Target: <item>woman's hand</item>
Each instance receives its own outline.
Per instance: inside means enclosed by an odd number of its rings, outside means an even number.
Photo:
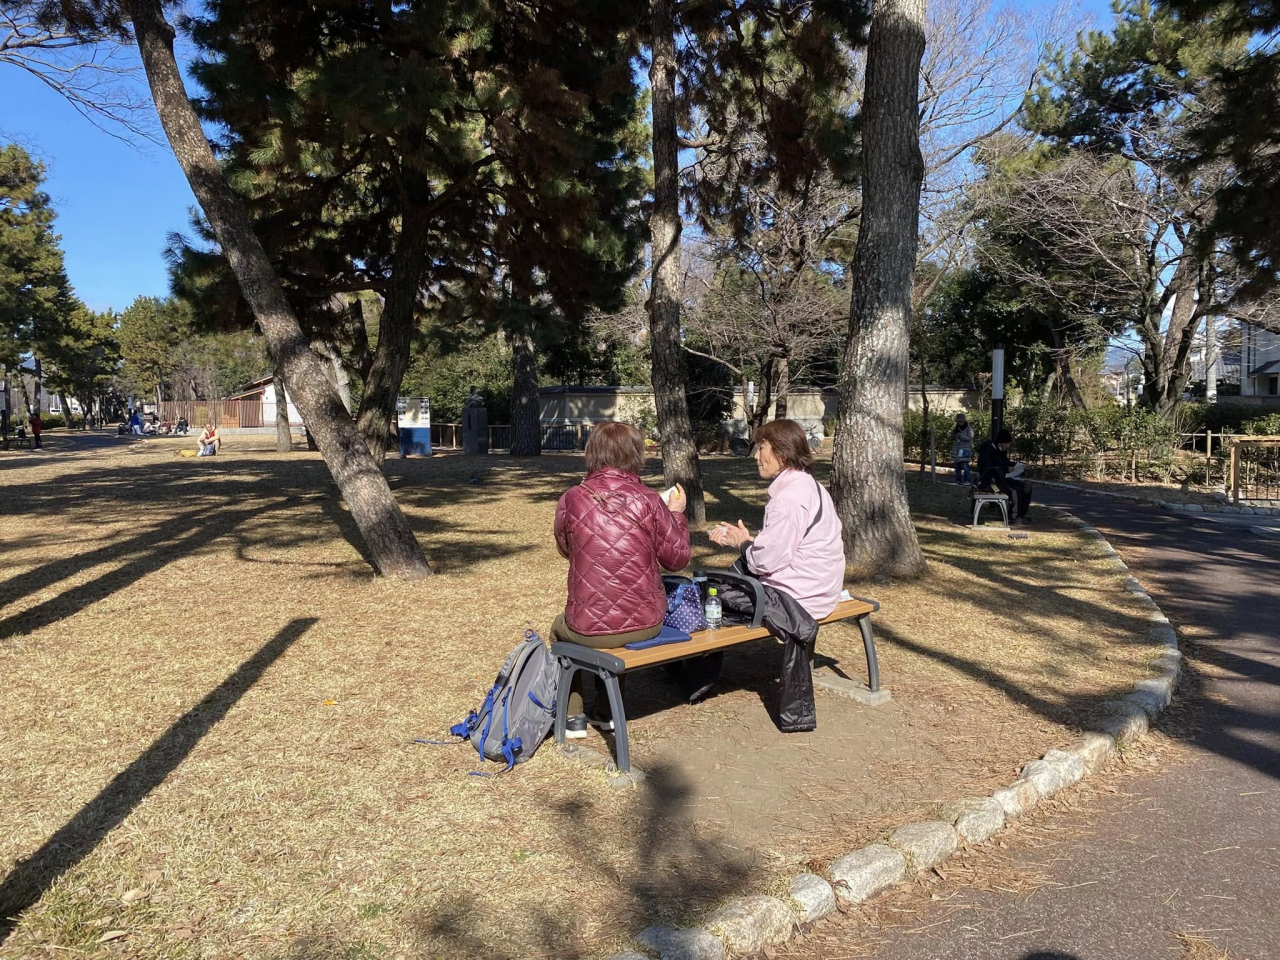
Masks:
[[[739,520],[736,527],[722,522],[710,531],[709,536],[713,543],[722,546],[729,546],[739,550],[742,545],[753,538],[741,520]]]
[[[679,482],[674,486],[674,491],[666,502],[669,510],[674,513],[683,513],[687,506],[687,500],[683,486]]]

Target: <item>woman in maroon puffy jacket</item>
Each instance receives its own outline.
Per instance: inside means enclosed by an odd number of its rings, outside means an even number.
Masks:
[[[645,455],[642,435],[627,423],[609,422],[594,428],[585,447],[587,477],[561,497],[556,510],[554,529],[558,551],[569,560],[567,605],[564,614],[557,618],[551,630],[553,639],[605,649],[654,638],[660,630],[666,611],[666,598],[660,570],[680,570],[690,562],[690,548],[684,489],[678,485],[669,503],[640,480]],[[587,735],[581,688],[581,673],[576,673],[568,705],[570,738]],[[603,729],[613,729],[602,684],[597,683],[596,714],[590,721]]]

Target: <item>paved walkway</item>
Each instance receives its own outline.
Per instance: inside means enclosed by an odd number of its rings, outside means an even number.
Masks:
[[[849,934],[849,953],[884,960],[1171,960],[1185,955],[1178,933],[1197,933],[1241,960],[1280,959],[1280,542],[1251,534],[1246,528],[1064,491],[1045,491],[1048,502],[1063,504],[1101,529],[1173,622],[1195,641],[1183,644],[1190,661],[1178,694],[1183,706],[1172,715],[1185,745],[1179,762],[1124,784],[1127,793],[1088,811],[1056,815],[1053,824],[1073,840],[1054,847],[1049,882],[1029,897],[968,889],[963,897],[972,907],[958,910],[954,900],[913,899],[908,923],[883,932],[885,943],[866,954]],[[1000,857],[1045,870],[1045,852],[1015,832]],[[830,957],[830,942],[812,954]]]

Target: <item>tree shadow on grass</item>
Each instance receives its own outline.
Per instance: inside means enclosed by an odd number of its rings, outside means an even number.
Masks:
[[[242,523],[266,510],[267,505],[230,510],[196,510],[181,514],[121,542],[113,541],[95,549],[50,561],[0,583],[0,609],[7,605],[3,595],[16,599],[38,593],[103,563],[116,565],[87,583],[65,589],[56,596],[23,611],[0,619],[0,640],[29,633],[69,617],[135,582],[139,579],[231,532]]]
[[[744,890],[757,866],[756,858],[727,843],[704,836],[687,817],[687,808],[696,791],[686,772],[672,766],[657,766],[647,771],[647,779],[640,785],[642,809],[637,818],[639,826],[625,858],[634,866],[612,903],[614,914],[625,917],[622,935],[655,921],[679,924],[712,904]],[[481,957],[528,956],[527,945],[497,943],[478,932],[493,925],[479,923],[474,902],[462,895],[444,897],[437,905],[410,917],[409,924],[426,955]],[[585,887],[598,883],[617,884],[619,878],[605,866],[618,861],[618,837],[593,813],[591,804],[572,799],[553,802],[553,812],[576,841],[573,847],[575,861],[569,869],[571,883]],[[601,945],[583,941],[575,930],[580,912],[572,900],[572,885],[548,890],[543,906],[506,921],[531,931],[542,956],[576,960],[598,953]]]
[[[19,862],[0,885],[0,942],[13,930],[21,913],[36,903],[58,878],[88,857],[137,806],[177,768],[203,738],[265,673],[317,620],[313,618],[293,619],[224,681],[178,719],[153,744],[119,774],[33,854]]]

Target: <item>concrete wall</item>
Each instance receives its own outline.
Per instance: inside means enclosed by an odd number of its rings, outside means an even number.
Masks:
[[[632,421],[657,417],[653,393],[646,387],[556,387],[540,389],[540,417],[543,424],[586,424],[616,420]],[[824,420],[836,417],[837,395],[835,388],[799,388],[789,392],[787,415],[811,431],[821,431]],[[978,397],[973,392],[957,388],[930,385],[927,389],[931,410],[938,412],[957,412],[976,405]],[[731,435],[746,436],[745,406],[740,391],[735,394],[728,422]],[[919,386],[913,386],[908,396],[908,407],[913,410],[923,409]],[[774,403],[770,409],[770,419],[774,416],[777,407]]]
[[[618,388],[545,388],[540,391],[540,418],[543,424],[589,424],[607,421],[649,419],[656,417],[656,407],[652,391],[648,388],[622,387]]]
[[[264,425],[274,429],[277,413],[277,404],[274,383],[269,383],[264,386],[262,395],[263,421]],[[303,420],[292,400],[288,397],[287,390],[285,399],[290,425],[299,427],[303,426]]]

